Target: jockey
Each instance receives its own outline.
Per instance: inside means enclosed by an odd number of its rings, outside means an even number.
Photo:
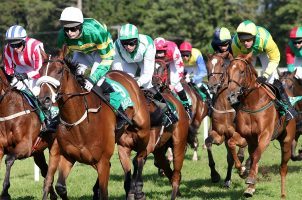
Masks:
[[[245,20],[237,26],[237,30],[232,42],[232,50],[235,57],[239,54],[247,54],[253,52],[254,57],[259,57],[262,67],[265,70],[262,75],[256,79],[259,83],[263,83],[267,81],[274,84],[278,89],[280,94],[281,100],[285,106],[281,106],[286,110],[286,120],[289,120],[295,117],[297,113],[290,103],[287,95],[285,92],[281,82],[278,79],[277,69],[280,59],[280,53],[278,48],[271,35],[265,28],[257,26],[250,20]],[[253,60],[256,62],[256,59]]]
[[[36,111],[40,119],[42,126],[42,132],[55,131],[55,122],[51,120],[51,115],[46,117],[45,113],[41,109],[37,101],[36,97],[39,93],[39,89],[36,85],[37,80],[40,76],[39,71],[43,63],[43,59],[41,54],[41,50],[44,50],[43,43],[35,39],[28,37],[26,31],[23,27],[18,25],[14,25],[9,28],[6,33],[5,38],[7,44],[4,48],[4,65],[5,73],[11,77],[11,85],[28,96],[34,103],[36,107]]]
[[[212,47],[215,52],[222,53],[227,51],[231,53],[232,55],[232,50],[231,46],[232,38],[230,32],[227,28],[223,27],[217,27],[214,32],[213,37],[211,44]]]
[[[299,27],[294,27],[290,32],[289,36],[290,40],[287,45],[286,48],[286,59],[288,71],[293,72],[296,68],[296,72],[295,76],[300,79],[302,79],[302,28],[301,26]]]
[[[105,93],[110,93],[110,102],[121,102],[122,98],[123,98],[118,91],[115,91],[105,76],[109,70],[115,53],[112,40],[111,35],[107,29],[106,25],[100,23],[96,20],[91,18],[83,18],[82,12],[79,8],[71,7],[67,7],[62,12],[60,18],[61,25],[64,27],[59,31],[58,42],[58,46],[61,48],[66,45],[70,54],[72,55],[72,62],[78,62],[77,75],[87,77],[89,77],[83,81],[81,81],[85,89],[89,91],[96,89],[97,91],[101,91]],[[119,129],[123,128],[126,123],[125,119],[118,114],[116,128]],[[121,113],[125,114],[121,104],[113,104],[112,106]]]
[[[191,119],[192,114],[191,107],[189,104],[187,95],[182,86],[181,82],[180,82],[184,75],[184,64],[182,59],[181,54],[177,46],[174,42],[166,40],[161,37],[157,37],[154,41],[156,49],[156,58],[161,59],[163,59],[167,64],[168,62],[170,73],[170,83],[169,88],[170,86],[171,91],[175,91],[178,95],[183,104],[185,109]]]
[[[192,48],[192,46],[189,42],[185,41],[181,43],[179,49],[184,62],[185,70],[187,71],[186,80],[188,82],[190,82],[196,85],[202,92],[203,93],[208,97],[206,98],[210,98],[209,94],[208,94],[206,86],[202,83],[203,78],[207,75],[207,72],[205,64],[203,57],[201,53],[198,49],[194,48]],[[191,78],[190,73],[193,77]]]
[[[153,87],[152,83],[152,79],[154,71],[155,61],[155,53],[156,51],[153,40],[150,36],[141,34],[139,34],[136,26],[132,24],[123,24],[119,32],[119,36],[114,45],[116,53],[114,59],[112,66],[112,70],[119,70],[124,71],[136,79],[139,86],[149,90],[153,94],[155,99],[160,102],[159,108],[160,106],[172,123],[176,123],[177,118],[165,103],[165,101],[159,91]]]

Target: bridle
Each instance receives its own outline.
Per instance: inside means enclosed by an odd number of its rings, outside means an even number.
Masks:
[[[254,74],[252,70],[251,69],[252,66],[244,59],[240,58],[236,58],[232,60],[230,64],[230,67],[232,67],[232,62],[237,60],[242,62],[246,65],[246,69],[248,70],[244,70],[244,80],[242,84],[241,84],[237,81],[230,78],[229,74],[227,74],[228,78],[228,85],[230,85],[230,83],[235,83],[239,88],[239,96],[245,93],[248,93],[258,87],[255,87],[251,88],[250,85],[251,84],[249,80],[251,80],[251,79]]]

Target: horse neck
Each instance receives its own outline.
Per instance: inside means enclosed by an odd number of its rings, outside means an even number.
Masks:
[[[232,108],[228,100],[227,99],[228,92],[227,88],[221,88],[218,92],[216,98],[213,100],[215,100],[214,105],[215,108],[219,110],[227,110],[232,109]]]
[[[257,108],[262,107],[267,104],[271,101],[272,101],[272,98],[266,93],[271,91],[267,91],[263,88],[259,87],[253,87],[255,88],[251,88],[249,92],[248,92],[242,96],[242,105],[247,106],[251,108],[252,107]]]

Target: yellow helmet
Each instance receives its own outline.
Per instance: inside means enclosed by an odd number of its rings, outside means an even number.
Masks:
[[[257,28],[255,24],[251,21],[250,20],[246,20],[239,24],[239,26],[237,28],[236,32],[237,32],[239,39],[249,39],[255,37],[257,33]]]

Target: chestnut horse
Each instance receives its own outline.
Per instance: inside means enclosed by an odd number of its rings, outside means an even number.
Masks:
[[[63,60],[64,56],[64,51],[60,51],[59,55],[53,57],[43,56],[48,66],[40,72],[45,78],[43,79],[52,81],[41,84],[41,90],[39,98],[42,103],[48,104],[55,94],[59,106],[61,122],[58,128],[57,137],[57,141],[51,150],[49,168],[45,182],[43,199],[47,199],[48,190],[50,185],[53,181],[53,176],[58,166],[59,176],[56,186],[56,190],[62,199],[67,199],[66,180],[72,167],[76,161],[90,165],[96,169],[98,174],[98,179],[94,188],[94,199],[108,199],[108,183],[110,168],[110,159],[114,152],[115,142],[118,144],[118,151],[121,163],[125,173],[125,179],[124,186],[127,199],[141,199],[145,198],[142,188],[143,184],[141,176],[145,158],[147,154],[146,148],[150,137],[150,120],[145,99],[135,80],[125,73],[117,71],[108,72],[107,76],[123,85],[129,93],[134,105],[126,110],[127,115],[133,122],[133,126],[127,126],[124,132],[119,133],[115,133],[116,116],[112,108],[92,92],[88,92],[81,87],[77,81],[75,75],[76,68],[73,63]],[[134,161],[136,172],[131,180],[131,169],[130,154],[132,150],[138,151]],[[59,161],[59,155],[61,154],[65,157]],[[58,84],[49,84],[52,82]]]
[[[40,140],[39,136],[41,128],[41,123],[38,116],[35,112],[35,109],[31,106],[26,98],[17,90],[10,86],[9,82],[5,74],[3,67],[1,67],[0,72],[0,108],[1,112],[0,117],[0,129],[1,133],[0,142],[0,163],[4,155],[6,155],[5,164],[6,162],[6,172],[3,184],[3,189],[1,193],[1,199],[11,199],[10,195],[8,192],[10,185],[10,174],[11,168],[16,159],[24,159],[33,156],[35,162],[41,170],[42,177],[46,177],[48,166],[43,152],[45,148],[52,145],[56,133],[48,133],[43,136],[42,140]],[[50,188],[50,199],[57,199],[57,197],[52,186]]]
[[[296,119],[297,122],[296,127],[296,135],[294,141],[293,139],[292,148],[292,152],[291,159],[294,161],[301,161],[302,159],[302,152],[301,148],[298,155],[296,155],[296,149],[297,143],[299,138],[302,133],[302,112],[301,114],[302,108],[302,100],[301,102],[302,94],[302,83],[301,79],[296,78],[296,70],[292,72],[287,71],[279,73],[279,80],[281,81],[284,88],[287,94],[293,101],[295,109],[297,110],[299,114],[297,118]]]
[[[172,186],[171,199],[175,199],[180,193],[179,189],[180,185],[181,177],[181,171],[183,164],[187,144],[187,140],[189,128],[189,118],[181,102],[168,90],[166,86],[162,81],[160,74],[157,74],[158,71],[156,71],[152,81],[153,85],[159,89],[166,100],[168,102],[175,107],[178,118],[178,122],[167,127],[162,130],[163,127],[159,124],[151,127],[150,139],[147,148],[147,154],[153,153],[154,157],[154,164],[160,169],[162,169],[169,180]],[[166,153],[168,148],[172,148],[173,160],[173,170],[171,169],[169,161],[166,157]],[[155,111],[156,107],[153,103],[149,103],[149,109],[151,113]],[[161,65],[158,69],[164,70]],[[148,100],[152,102],[152,98]]]
[[[202,120],[207,116],[208,112],[208,106],[206,102],[202,100],[202,98],[195,89],[190,86],[183,78],[181,81],[183,87],[185,91],[189,96],[191,101],[192,107],[192,117],[190,121],[189,132],[187,141],[191,148],[193,148],[193,156],[192,160],[196,160],[198,159],[197,155],[197,151],[199,144],[197,136],[199,127],[200,127]],[[168,76],[169,71],[168,67],[163,60],[157,59],[156,62],[158,66],[155,70],[153,78],[156,85],[159,85],[159,87],[166,87],[169,83],[169,74]]]
[[[281,163],[280,167],[281,183],[281,198],[285,198],[286,194],[285,184],[288,168],[287,164],[291,156],[291,145],[295,136],[296,128],[296,123],[295,118],[286,122],[285,117],[280,115],[280,114],[274,105],[275,96],[271,89],[267,85],[259,84],[256,80],[257,76],[257,72],[251,64],[252,60],[252,53],[245,55],[241,55],[232,60],[227,70],[228,80],[228,98],[230,102],[236,110],[236,129],[241,136],[245,138],[248,144],[248,149],[251,160],[251,166],[249,174],[246,180],[248,186],[244,193],[245,196],[249,197],[253,195],[255,191],[256,178],[258,170],[258,163],[262,154],[269,144],[271,140],[276,139],[279,141],[281,148]],[[240,170],[244,170],[236,154],[235,148],[231,150],[235,161],[236,168]]]
[[[206,145],[208,154],[209,166],[211,170],[211,178],[212,182],[217,182],[220,180],[220,176],[215,167],[215,162],[212,153],[212,144],[221,145],[224,141],[227,151],[227,159],[228,165],[227,170],[227,174],[224,181],[224,187],[230,187],[231,183],[232,170],[234,162],[228,143],[232,139],[237,140],[241,147],[246,147],[246,141],[236,132],[235,127],[234,121],[236,113],[227,100],[227,83],[225,83],[225,76],[226,68],[229,62],[229,60],[233,58],[232,55],[227,52],[224,53],[219,53],[211,55],[208,55],[208,59],[206,65],[207,70],[208,74],[208,86],[210,91],[213,95],[212,102],[212,116],[211,114],[212,125],[211,130],[209,130],[208,138],[206,138]],[[239,148],[238,155],[243,162],[244,156],[244,148]]]

